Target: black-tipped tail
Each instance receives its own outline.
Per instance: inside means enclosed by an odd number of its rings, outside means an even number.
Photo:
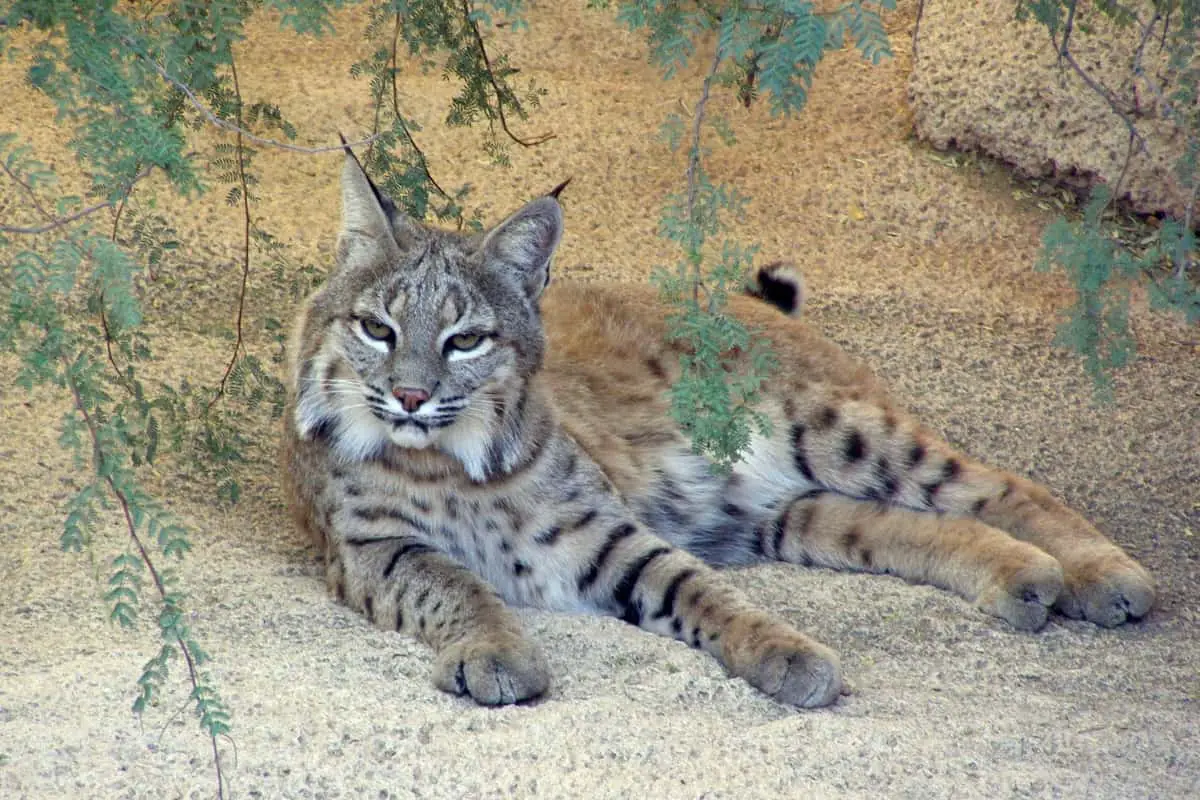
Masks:
[[[781,310],[786,316],[797,317],[801,316],[805,293],[804,284],[798,272],[790,265],[780,262],[776,262],[761,268],[752,276],[746,289],[746,294],[759,298]]]

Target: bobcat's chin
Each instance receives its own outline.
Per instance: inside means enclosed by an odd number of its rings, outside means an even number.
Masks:
[[[399,447],[410,449],[424,449],[433,444],[437,432],[413,423],[400,423],[393,425],[388,435],[391,443]]]

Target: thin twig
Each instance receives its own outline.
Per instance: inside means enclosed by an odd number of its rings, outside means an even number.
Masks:
[[[470,0],[462,0],[462,4],[465,20],[472,32],[485,67],[489,82],[493,89],[496,97],[498,115],[502,128],[509,138],[524,147],[533,147],[555,138],[556,134],[551,132],[528,140],[519,137],[510,130],[504,110],[504,103],[505,93],[497,83],[481,32],[476,22],[472,17]],[[514,105],[520,112],[520,104],[514,99]]]
[[[116,209],[114,215],[112,228],[110,234],[110,240],[116,244],[119,226],[126,204],[131,194],[133,187],[131,183],[122,193],[120,200],[116,205]]]
[[[168,73],[165,68],[149,57],[139,53],[134,49],[135,54],[153,68],[163,80],[175,87],[184,94],[194,108],[215,126],[239,135],[255,143],[284,150],[306,154],[315,154],[343,150],[343,144],[317,147],[305,147],[258,136],[240,126],[219,117],[202,103],[191,88]],[[368,145],[378,138],[378,134],[349,144],[352,148]],[[133,50],[135,43],[124,37],[123,42]]]
[[[1105,87],[1093,79],[1079,64],[1069,50],[1064,49],[1059,52],[1062,57],[1088,86],[1105,100],[1113,111],[1122,119],[1130,133],[1137,142],[1139,151],[1145,153],[1149,151],[1144,138],[1138,131],[1132,118],[1126,110],[1122,109],[1114,95]]]
[[[698,174],[700,166],[700,153],[701,129],[705,112],[705,108],[710,96],[711,85],[724,57],[723,49],[718,45],[715,49],[713,60],[703,80],[701,96],[697,103],[693,114],[692,141],[686,173],[687,187],[687,203],[686,208],[689,224],[695,227],[697,223],[694,218],[696,197],[698,192]],[[699,306],[700,292],[702,282],[700,272],[698,253],[689,254],[693,263],[693,301]]]
[[[232,354],[220,381],[217,392],[208,404],[208,411],[225,393],[228,379],[234,369],[243,346],[243,323],[245,302],[250,268],[250,243],[252,222],[249,205],[250,201],[248,183],[245,168],[246,153],[243,138],[243,103],[235,60],[230,52],[230,66],[235,96],[235,111],[238,122],[236,136],[236,149],[238,170],[241,192],[243,219],[242,273],[237,305],[235,329],[235,339]]]
[[[1135,75],[1140,70],[1145,47],[1154,27],[1161,18],[1160,13],[1156,10],[1147,24],[1143,28],[1143,32],[1137,48],[1132,62]],[[1137,102],[1136,91],[1136,83],[1134,101]],[[1164,33],[1166,29],[1166,25],[1164,23]]]
[[[914,65],[919,59],[919,37],[921,24],[925,8],[925,0],[918,1],[916,18],[912,38],[912,61]]]
[[[1074,18],[1077,6],[1076,0],[1069,0],[1068,5],[1068,13],[1064,28],[1062,43],[1058,51],[1059,61],[1058,67],[1061,70],[1063,56],[1068,47],[1068,43],[1073,32],[1074,26]]]
[[[111,474],[104,474],[104,480],[110,491],[120,504],[130,538],[151,575],[160,597],[165,601],[167,592],[161,575],[137,532],[127,496],[116,484]],[[100,436],[95,422],[89,413],[78,386],[72,374],[70,362],[63,356],[65,380],[72,394],[76,409],[83,418],[93,444],[93,461],[98,474],[101,470],[103,451]],[[189,679],[194,692],[199,690],[200,684],[194,660],[186,644],[178,634],[174,638],[188,667]],[[216,736],[210,732],[209,737],[211,744],[218,783],[217,798],[223,800],[225,780]]]
[[[1163,93],[1157,83],[1149,78],[1139,63],[1134,70],[1135,77],[1144,79],[1158,102],[1162,112],[1163,118],[1173,121],[1178,121],[1180,115],[1178,111],[1170,101]],[[1185,124],[1177,124],[1176,129],[1183,133],[1187,138],[1190,146],[1195,147],[1200,146],[1200,142],[1187,129]]]
[[[117,363],[112,348],[114,338],[111,333],[104,308],[104,291],[100,292],[99,315],[102,327],[107,358],[114,371],[117,382],[130,396],[136,397],[137,393],[132,386],[128,385],[125,377]]]
[[[1157,11],[1143,28],[1142,36],[1133,61],[1133,71],[1135,79],[1134,89],[1136,96],[1137,86],[1136,79],[1141,78],[1154,96],[1158,105],[1156,110],[1166,119],[1175,123],[1176,130],[1182,132],[1187,139],[1189,149],[1194,150],[1200,148],[1200,143],[1188,129],[1186,123],[1180,123],[1180,114],[1163,92],[1157,81],[1146,75],[1142,62],[1144,47],[1155,25],[1161,17]],[[1185,207],[1184,230],[1191,231],[1194,219],[1197,193],[1200,188],[1200,181],[1193,175],[1191,190]],[[1177,247],[1173,257],[1174,266],[1173,277],[1180,280],[1190,268],[1192,260],[1189,252],[1182,247]],[[1169,18],[1162,18],[1164,41],[1169,23]]]
[[[1054,33],[1050,30],[1050,36],[1060,62],[1065,61],[1085,83],[1090,88],[1107,102],[1113,112],[1121,118],[1132,136],[1137,140],[1139,152],[1149,152],[1146,143],[1127,110],[1123,108],[1111,91],[1091,77],[1081,66],[1069,50],[1069,42],[1073,27],[1076,4],[1073,0],[1069,4],[1067,17],[1061,44],[1055,37]]]
[[[120,201],[109,201],[86,208],[64,217],[56,217],[45,209],[38,201],[36,192],[28,183],[24,181],[1,160],[0,168],[28,194],[35,209],[48,220],[44,225],[28,227],[0,225],[0,232],[6,233],[34,235],[49,232],[95,213],[114,206]],[[139,172],[124,188],[122,198],[127,195],[134,185],[149,175],[154,169],[152,164]]]
[[[1182,279],[1191,266],[1192,260],[1189,252],[1181,246],[1176,248],[1176,252],[1174,257],[1175,265],[1173,277],[1177,279]],[[1193,181],[1190,195],[1185,209],[1184,232],[1192,232],[1198,190],[1200,190],[1200,182]]]
[[[399,109],[398,94],[396,82],[396,75],[398,71],[398,42],[401,32],[402,16],[397,12],[395,25],[393,44],[391,52],[391,64],[392,68],[391,83],[392,108],[395,117],[407,141],[417,157],[419,165],[427,181],[445,200],[452,200],[451,196],[447,193],[433,177],[428,167],[424,153],[415,141]]]
[[[40,204],[37,193],[31,184],[21,179],[17,173],[10,169],[6,161],[0,159],[0,167],[18,186],[22,188],[29,197],[34,208],[44,217],[53,221],[54,216]],[[0,230],[7,230],[4,228],[0,228]]]

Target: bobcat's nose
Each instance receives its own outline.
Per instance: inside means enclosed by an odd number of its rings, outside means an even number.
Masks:
[[[423,389],[418,389],[403,387],[398,387],[393,389],[393,395],[399,401],[406,412],[411,413],[415,412],[422,404],[430,399],[430,393]]]

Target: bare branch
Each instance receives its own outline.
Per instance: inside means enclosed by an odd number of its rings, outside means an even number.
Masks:
[[[417,157],[419,165],[427,181],[445,200],[452,200],[451,196],[444,190],[431,174],[425,155],[414,139],[399,109],[398,94],[395,77],[398,70],[398,49],[401,32],[402,16],[397,12],[391,54],[392,75],[391,80],[391,96],[393,113],[407,141]]]
[[[1064,44],[1058,51],[1059,55],[1085,83],[1090,88],[1107,102],[1113,112],[1119,116],[1126,126],[1130,134],[1136,141],[1139,152],[1147,153],[1148,149],[1145,139],[1137,129],[1135,122],[1129,112],[1121,106],[1118,100],[1112,92],[1093,78],[1084,70]]]
[[[919,58],[919,39],[921,24],[925,8],[925,0],[918,0],[916,19],[912,36],[912,62],[915,65]]]
[[[143,562],[150,573],[160,597],[165,599],[167,595],[166,587],[161,575],[137,531],[127,495],[116,483],[110,473],[103,476],[111,494],[117,499],[122,510],[127,531]],[[71,364],[64,356],[63,361],[66,383],[73,396],[75,407],[82,417],[92,442],[94,466],[99,475],[103,456],[100,434],[95,421],[89,413],[85,402],[71,371]],[[200,690],[200,683],[195,662],[189,648],[182,638],[176,635],[174,639],[186,663],[193,692]],[[223,798],[225,781],[216,736],[210,733],[209,737],[212,749],[217,779],[217,798]]]
[[[243,326],[244,312],[251,258],[250,254],[252,221],[250,211],[249,184],[245,170],[246,158],[243,128],[243,102],[236,64],[231,51],[229,60],[236,104],[236,112],[238,123],[236,135],[236,147],[238,174],[240,186],[243,223],[242,272],[237,304],[235,327],[235,340],[231,356],[221,379],[216,393],[206,408],[210,411],[217,401],[225,394],[228,380],[236,365],[239,354],[243,347]]]

